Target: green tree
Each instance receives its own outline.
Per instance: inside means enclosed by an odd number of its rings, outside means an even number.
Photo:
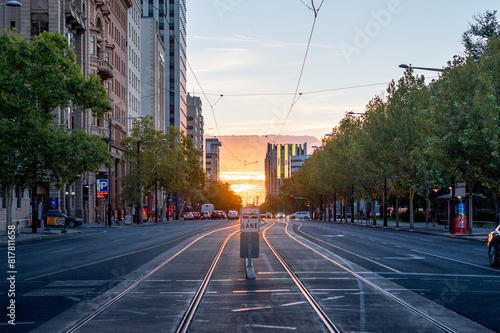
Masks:
[[[194,148],[191,138],[187,137],[174,127],[169,127],[167,134],[154,128],[154,121],[150,115],[139,121],[135,121],[131,135],[120,142],[124,148],[124,158],[134,171],[128,173],[123,179],[124,190],[122,196],[123,200],[139,205],[141,200],[139,185],[143,186],[145,195],[152,194],[158,195],[158,191],[166,194],[175,193],[184,195],[188,200],[199,201],[203,200],[202,192],[204,185],[204,175],[199,158],[202,153]],[[140,142],[140,157],[137,150],[138,142]],[[140,160],[140,167],[136,164]]]
[[[12,192],[15,185],[21,188],[30,187],[33,201],[38,181],[48,177],[52,180],[63,181],[76,177],[79,172],[96,170],[95,165],[109,162],[109,157],[102,150],[103,146],[93,139],[80,133],[71,134],[54,124],[52,111],[57,108],[64,108],[70,106],[91,109],[95,117],[102,117],[109,104],[106,90],[101,86],[98,78],[94,76],[84,77],[79,66],[75,62],[76,57],[66,38],[59,33],[42,33],[31,41],[14,32],[4,33],[0,37],[0,146],[0,182],[6,190],[7,204],[7,226],[12,224]],[[78,148],[96,149],[84,152],[90,155],[95,153],[97,159],[88,163],[78,158],[82,152],[73,150]],[[76,142],[76,140],[88,140],[88,146]],[[36,224],[33,222],[33,232],[36,232]],[[63,147],[64,143],[71,145]]]
[[[470,57],[456,57],[448,65],[443,74],[442,78],[433,85],[432,91],[431,106],[429,114],[429,126],[433,131],[435,156],[441,156],[441,162],[448,178],[452,185],[456,182],[466,182],[469,197],[469,228],[472,223],[472,196],[476,183],[487,181],[488,172],[498,168],[499,146],[498,134],[500,125],[499,120],[498,91],[493,81],[498,80],[498,72],[494,73],[489,70],[483,70],[485,60],[478,63]],[[495,55],[497,61],[500,55]],[[495,172],[489,174],[495,176]]]
[[[496,18],[496,11],[487,11],[483,14],[473,16],[474,23],[470,23],[469,29],[462,34],[462,42],[465,47],[467,56],[469,56],[474,61],[478,61],[481,57],[488,49],[488,42],[491,37],[500,34],[500,26]]]
[[[414,219],[414,203],[415,195],[418,191],[423,189],[424,183],[423,170],[421,166],[421,162],[420,153],[423,149],[423,138],[427,125],[424,121],[422,115],[424,111],[428,108],[428,89],[425,85],[425,81],[423,76],[413,76],[412,70],[408,69],[396,84],[395,80],[389,84],[387,100],[387,118],[388,124],[386,128],[389,132],[390,141],[387,148],[387,160],[386,164],[407,190],[408,191],[410,207],[410,227],[413,227]]]

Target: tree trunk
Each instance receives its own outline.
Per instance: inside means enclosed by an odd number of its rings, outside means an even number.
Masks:
[[[414,201],[413,203],[414,197],[414,191],[412,187],[410,187],[410,223],[410,228],[414,228],[414,206],[413,208]]]
[[[371,212],[373,219],[373,225],[377,225],[376,218],[375,200],[376,199],[372,199],[372,207]]]
[[[336,195],[334,192],[333,205],[333,221],[336,222],[337,208],[337,200]]]
[[[32,210],[31,219],[32,229],[32,233],[37,233],[38,222],[38,218],[39,212],[38,214],[37,194],[37,184],[36,182],[30,192],[31,196],[31,204]]]
[[[396,195],[396,228],[399,228],[399,206],[398,195]]]
[[[12,208],[13,202],[13,184],[7,184],[5,188],[6,192],[4,194],[6,201],[6,233],[4,234],[8,235],[8,227],[13,224],[12,217],[12,212],[13,206]]]

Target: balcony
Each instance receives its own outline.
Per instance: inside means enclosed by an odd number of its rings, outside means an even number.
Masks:
[[[82,33],[87,30],[86,21],[86,16],[76,4],[75,0],[65,0],[65,14],[66,22],[71,25],[72,30],[73,28],[78,33]]]
[[[110,102],[110,106],[108,108],[109,112],[110,111],[114,110],[114,100],[108,97],[108,98]]]
[[[111,8],[110,1],[108,0],[97,0],[96,2],[97,8],[101,8],[102,13],[104,16],[108,16],[111,13],[110,8]]]
[[[98,73],[101,78],[103,81],[114,77],[113,71],[113,67],[107,61],[103,60],[99,60],[98,63]]]

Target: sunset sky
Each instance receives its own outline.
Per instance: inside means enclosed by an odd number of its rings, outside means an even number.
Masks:
[[[264,160],[267,142],[286,143],[304,143],[303,138],[293,141],[284,141],[282,135],[291,140],[293,136],[310,136],[306,141],[318,141],[335,127],[348,111],[364,112],[366,104],[376,95],[383,94],[389,82],[402,76],[403,71],[397,65],[405,63],[421,67],[443,68],[454,56],[463,52],[461,37],[475,14],[500,9],[500,2],[496,0],[417,1],[407,0],[314,1],[314,8],[320,8],[312,31],[314,17],[310,0],[187,0],[187,50],[188,66],[187,89],[191,94],[202,98],[206,137],[219,137],[225,146],[221,148],[221,179],[229,181],[246,202],[252,202],[258,193],[264,193],[263,182]],[[430,79],[437,76],[435,72],[417,71]]]

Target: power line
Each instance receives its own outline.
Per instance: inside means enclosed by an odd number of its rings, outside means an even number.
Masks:
[[[298,100],[302,95],[302,93],[299,93],[299,97],[297,99],[297,95],[300,84],[304,69],[307,58],[308,53],[312,38],[313,35],[318,12],[322,5],[324,0],[321,3],[317,11],[314,6],[314,2],[315,1],[311,0],[313,12],[314,12],[314,18],[306,50],[301,69],[298,81],[296,87],[292,102],[286,117],[280,130],[278,134],[273,143],[274,145],[281,134],[286,123],[294,106]]]

